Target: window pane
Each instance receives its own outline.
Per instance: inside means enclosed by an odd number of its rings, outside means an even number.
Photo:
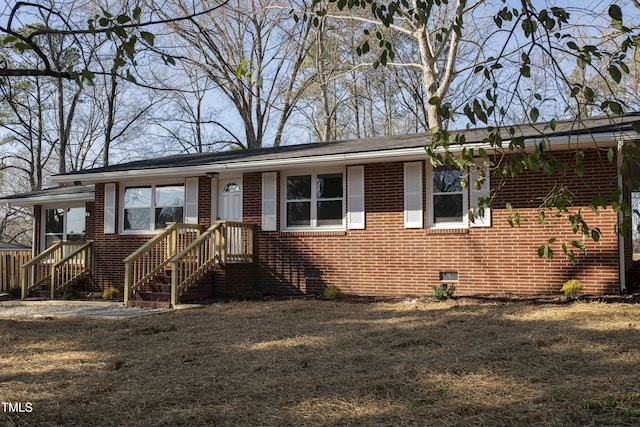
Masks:
[[[287,226],[310,226],[310,214],[311,202],[287,202]]]
[[[151,207],[152,196],[152,192],[151,187],[131,187],[125,189],[124,202],[124,208]]]
[[[66,231],[68,236],[72,234],[76,235],[80,235],[84,236],[85,230],[85,207],[80,207],[78,208],[71,208],[67,210],[67,222]],[[67,240],[72,240],[69,236]]]
[[[64,209],[47,209],[45,212],[45,233],[57,233],[62,234],[64,224],[63,220],[64,216]]]
[[[45,247],[48,248],[52,246],[55,243],[62,240],[63,237],[62,234],[49,234],[45,236]]]
[[[287,200],[307,200],[311,198],[311,175],[306,175],[304,176],[291,176],[287,177]]]
[[[231,182],[233,183],[228,183],[225,187],[223,191],[226,192],[240,192],[241,190],[239,185],[235,183]]]
[[[463,219],[463,211],[462,207],[463,201],[463,196],[460,194],[455,194],[451,195],[434,195],[434,223],[449,222],[461,222]]]
[[[343,214],[342,203],[341,199],[336,201],[319,201],[317,204],[317,222],[318,226],[338,225],[342,225],[343,221]]]
[[[131,209],[125,209],[124,214],[124,230],[150,230],[150,208],[133,208]]]
[[[168,222],[183,222],[183,207],[166,207],[164,208],[155,208],[155,229],[162,229],[166,228]]]
[[[343,179],[342,174],[326,174],[322,175],[317,175],[317,199],[336,198],[343,198]]]
[[[156,207],[168,207],[174,206],[179,207],[184,205],[184,186],[163,186],[161,187],[156,187],[155,195],[155,199]]]
[[[456,192],[462,192],[463,190],[461,183],[462,171],[458,170],[449,170],[442,167],[434,168],[433,177],[433,193]]]

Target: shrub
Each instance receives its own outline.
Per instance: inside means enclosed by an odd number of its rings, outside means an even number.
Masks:
[[[81,295],[80,296],[80,291],[75,287],[70,286],[65,289],[61,297],[64,300],[72,300],[79,299]]]
[[[245,290],[241,291],[235,290],[232,293],[234,297],[240,300],[245,301],[259,301],[263,299],[263,294],[259,291],[254,289]]]
[[[583,284],[579,281],[575,279],[573,279],[564,283],[561,290],[566,296],[574,298],[581,292],[583,288]]]
[[[113,300],[118,298],[120,294],[119,290],[111,287],[104,290],[102,297],[105,300]]]
[[[21,296],[22,291],[21,287],[13,287],[9,289],[8,289],[7,293],[12,297],[16,298],[20,298]]]
[[[341,298],[342,296],[342,292],[339,287],[335,286],[329,286],[324,289],[323,295],[324,299],[331,300],[336,300]]]
[[[440,301],[444,301],[452,297],[455,291],[455,285],[451,284],[451,285],[445,283],[440,285],[433,285],[431,286],[434,292],[431,297],[436,300]]]

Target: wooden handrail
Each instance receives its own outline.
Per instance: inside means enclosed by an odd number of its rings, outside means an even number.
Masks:
[[[64,242],[62,241],[57,241],[50,247],[45,250],[35,257],[33,258],[22,266],[23,269],[26,268],[30,267],[37,263],[53,252],[54,252],[60,248]]]
[[[170,259],[183,248],[200,235],[201,227],[196,224],[170,223],[166,229],[147,242],[135,251],[124,260],[125,266],[124,303],[126,304],[134,291],[140,286],[149,280],[168,265]]]
[[[85,242],[65,241],[58,241],[38,255],[22,266],[23,271],[21,287],[22,289],[21,296],[24,300],[30,290],[44,283],[48,280],[53,280],[52,274],[54,270],[54,265],[61,264],[62,260],[65,260],[69,257],[64,255],[64,247],[80,246],[81,247],[87,244]],[[54,287],[52,282],[52,296]],[[78,252],[77,248],[73,253]]]
[[[122,261],[125,263],[130,262],[143,253],[153,247],[159,242],[176,230],[196,230],[200,231],[201,227],[195,224],[175,223],[168,223],[168,226],[160,233],[156,235],[128,256]]]
[[[93,247],[93,241],[88,241],[77,249],[53,265],[51,276],[51,300],[55,297],[56,292],[64,288],[80,277],[92,271]]]
[[[217,261],[224,264],[229,260],[251,262],[253,257],[253,225],[239,222],[216,222],[180,252],[171,258],[172,271],[171,282],[171,303],[174,307],[178,302],[178,297],[185,291],[187,287],[199,280],[210,270],[212,265]]]

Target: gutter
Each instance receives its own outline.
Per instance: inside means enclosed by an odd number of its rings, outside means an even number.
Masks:
[[[179,177],[202,176],[209,172],[247,172],[268,171],[325,164],[342,165],[385,162],[391,159],[396,161],[405,160],[411,160],[422,157],[426,158],[425,145],[416,147],[347,153],[315,156],[311,155],[279,159],[269,159],[223,162],[215,162],[194,166],[184,166],[162,167],[105,172],[58,175],[51,177],[51,181],[61,184],[82,181],[82,185],[102,182],[112,182],[129,179],[164,177]],[[638,135],[633,132],[590,135],[574,135],[553,137],[546,139],[549,143],[549,150],[561,150],[585,148],[591,146],[610,146],[619,138],[627,139]],[[480,142],[465,144],[464,146],[454,145],[450,147],[450,152],[460,152],[464,149],[485,150],[489,151],[493,150],[490,144]],[[531,138],[525,142],[527,150],[533,150],[542,139],[538,138]],[[510,141],[506,139],[502,145],[508,145]],[[444,148],[437,151],[443,153]]]
[[[55,202],[64,203],[81,202],[94,201],[94,194],[82,194],[66,195],[62,194],[52,195],[42,195],[30,197],[26,197],[6,199],[0,199],[0,202],[3,202],[8,205],[12,205],[24,207],[27,207]]]

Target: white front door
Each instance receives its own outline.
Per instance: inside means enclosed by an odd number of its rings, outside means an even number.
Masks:
[[[220,179],[218,182],[218,216],[219,220],[234,221],[241,222],[243,217],[242,216],[242,178],[233,178],[229,179]]]

